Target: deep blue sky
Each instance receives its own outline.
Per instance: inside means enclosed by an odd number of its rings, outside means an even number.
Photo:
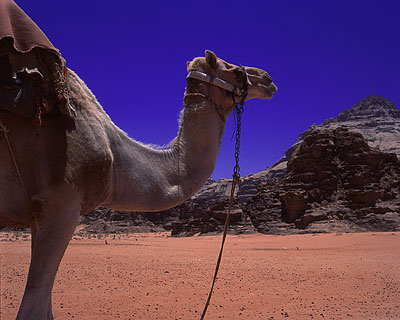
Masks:
[[[241,158],[241,175],[260,171],[277,161],[296,140],[298,135],[314,123],[318,123],[337,114],[372,93],[383,96],[400,106],[400,0],[356,1],[329,0],[323,1],[291,1],[285,0],[231,1],[134,1],[102,0],[92,1],[16,0],[17,4],[39,25],[67,61],[68,66],[79,74],[91,89],[115,123],[133,138],[146,143],[165,144],[175,137],[184,93],[187,61],[204,54],[204,49],[209,49],[228,62],[262,68],[271,75],[279,89],[273,100],[247,102],[243,120]],[[234,141],[230,140],[234,121],[230,117],[213,178],[230,177],[234,163]]]

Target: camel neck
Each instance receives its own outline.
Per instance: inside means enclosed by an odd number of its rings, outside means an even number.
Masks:
[[[174,206],[189,198],[201,188],[213,172],[219,149],[225,123],[214,109],[214,107],[208,100],[201,96],[193,96],[185,98],[178,134],[169,148],[161,150],[144,145],[129,138],[119,129],[115,128],[109,132],[110,146],[113,156],[112,178],[108,197],[101,205],[109,208],[130,211],[161,211]]]

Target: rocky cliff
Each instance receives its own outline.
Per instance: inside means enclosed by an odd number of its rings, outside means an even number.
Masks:
[[[308,132],[288,162],[287,174],[282,181],[261,184],[256,194],[248,203],[245,209],[258,231],[266,233],[284,233],[291,232],[293,228],[302,229],[313,232],[338,231],[389,231],[400,230],[400,162],[395,154],[382,152],[378,149],[369,146],[361,134],[343,128],[331,129],[318,128]]]
[[[378,148],[384,152],[395,153],[400,159],[400,112],[393,103],[383,97],[372,94],[359,102],[350,109],[346,109],[335,118],[331,118],[318,125],[314,124],[306,131],[300,134],[297,143],[287,150],[284,157],[280,161],[280,165],[278,169],[282,169],[282,163],[285,162],[286,164],[297,147],[304,139],[307,134],[314,129],[321,128],[327,129],[346,128],[351,131],[360,133],[366,140],[370,146]],[[275,165],[270,168],[270,172],[276,170]]]

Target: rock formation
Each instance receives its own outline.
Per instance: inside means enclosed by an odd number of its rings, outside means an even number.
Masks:
[[[258,231],[268,233],[286,233],[295,227],[301,229],[306,229],[312,222],[320,221],[307,231],[318,232],[323,232],[335,229],[341,231],[389,231],[400,230],[400,162],[395,154],[382,152],[376,148],[370,147],[360,134],[343,128],[338,128],[333,130],[319,128],[308,132],[288,162],[288,169],[286,177],[281,181],[261,185],[256,195],[250,200],[245,209]],[[283,222],[288,223],[280,230],[275,228],[275,222]],[[270,229],[270,220],[266,219],[271,213],[275,218]]]
[[[307,134],[314,129],[321,128],[327,129],[346,128],[351,131],[360,133],[367,141],[370,146],[378,148],[384,152],[395,153],[400,159],[400,112],[393,103],[383,97],[372,94],[359,102],[350,109],[346,109],[336,117],[325,121],[320,125],[314,124],[306,131],[299,135],[298,141],[290,148],[286,151],[285,156],[278,162],[279,166],[275,169],[276,165],[272,166],[268,171],[282,170],[282,163],[287,163],[291,156],[298,146],[304,139]]]

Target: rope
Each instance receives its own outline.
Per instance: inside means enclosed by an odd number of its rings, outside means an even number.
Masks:
[[[224,229],[221,246],[216,266],[212,283],[211,287],[205,306],[202,314],[200,319],[203,320],[207,311],[211,298],[219,269],[222,257],[223,250],[229,224],[231,209],[233,201],[235,188],[238,183],[239,182],[234,179],[232,183],[230,200],[229,202],[229,206],[225,223]]]
[[[5,125],[2,118],[1,113],[0,115],[0,131],[2,131],[11,157],[18,177],[19,181],[24,193],[24,195],[30,208],[32,209],[32,206],[31,199],[27,190],[25,186],[15,157],[8,135],[9,130]]]

